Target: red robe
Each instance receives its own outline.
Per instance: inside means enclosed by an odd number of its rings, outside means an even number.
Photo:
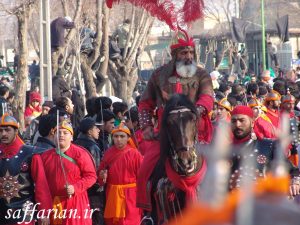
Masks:
[[[268,121],[260,116],[254,122],[254,126],[253,128],[254,132],[259,140],[266,138],[275,139],[276,137],[275,131],[275,127],[273,125],[270,121]]]
[[[63,225],[90,225],[92,224],[90,207],[87,193],[87,189],[91,187],[95,183],[97,178],[96,175],[95,166],[91,156],[87,151],[80,147],[73,144],[71,144],[70,148],[64,153],[76,161],[76,164],[63,157],[61,158],[65,169],[68,184],[74,186],[75,192],[70,198],[68,198],[65,187],[66,183],[61,166],[60,156],[56,152],[54,148],[47,151],[41,155],[41,156],[49,186],[52,198],[55,203],[58,195],[61,202],[62,209],[67,211],[66,217],[62,222]],[[74,216],[74,212],[70,217],[70,210],[77,210],[76,216]]]
[[[108,170],[106,193],[107,198],[109,193],[110,189],[110,185],[123,185],[136,183],[138,171],[140,167],[142,160],[142,155],[136,150],[127,145],[124,150],[120,150],[113,146],[106,151],[102,160],[99,167],[99,171],[106,169]],[[136,196],[137,192],[136,187],[132,187],[128,188],[123,188],[126,202],[125,205],[126,206],[125,210],[126,216],[123,218],[121,218],[114,223],[112,218],[106,219],[105,220],[106,225],[114,224],[115,225],[139,225],[141,218],[141,212],[136,206]],[[103,185],[103,181],[99,176],[99,183]],[[110,200],[108,197],[106,200],[108,203]]]
[[[142,209],[145,210],[150,211],[152,210],[151,197],[151,187],[152,186],[148,185],[148,181],[160,157],[160,145],[159,141],[154,140],[156,141],[144,141],[145,150],[144,159],[143,163],[141,165],[138,176],[137,185],[137,206]]]
[[[280,115],[279,111],[268,109],[266,113],[266,115],[271,121],[274,127],[277,129],[279,128],[280,116]]]
[[[32,179],[35,184],[35,191],[34,195],[35,199],[35,202],[41,204],[38,206],[38,210],[44,210],[46,214],[47,210],[53,209],[52,208],[52,201],[49,195],[49,188],[47,182],[47,181],[43,167],[40,167],[41,163],[39,155],[33,155],[31,163],[31,175]],[[0,144],[0,148],[5,159],[6,158],[11,158],[18,154],[22,147],[24,143],[23,142],[18,135],[15,140],[10,144],[6,145],[4,144]],[[36,223],[33,221],[30,223],[25,223],[10,224],[13,225],[33,225]],[[1,156],[0,159],[1,161]]]

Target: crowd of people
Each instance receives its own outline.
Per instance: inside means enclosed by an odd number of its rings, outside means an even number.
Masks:
[[[288,195],[293,196],[300,194],[300,182],[298,153],[299,149],[299,118],[300,114],[299,75],[294,71],[290,71],[284,77],[271,78],[270,71],[265,71],[261,74],[248,76],[248,80],[237,76],[234,81],[225,76],[216,76],[215,72],[209,74],[205,69],[198,66],[195,61],[195,43],[183,29],[174,37],[171,47],[172,60],[155,71],[148,82],[145,91],[136,98],[135,106],[130,106],[123,102],[114,102],[106,96],[88,98],[86,104],[87,114],[74,125],[74,103],[71,98],[71,90],[56,87],[54,101],[44,101],[37,91],[30,91],[27,106],[24,113],[25,130],[20,130],[19,124],[13,115],[9,98],[11,89],[4,85],[0,86],[1,114],[0,131],[0,224],[34,224],[36,218],[43,224],[77,224],[83,225],[116,224],[139,225],[143,216],[154,210],[151,206],[156,199],[151,198],[154,188],[147,185],[151,180],[151,173],[160,159],[159,134],[167,101],[176,101],[178,96],[184,95],[197,108],[197,140],[208,147],[215,137],[215,132],[221,123],[227,123],[232,127],[228,138],[234,149],[241,149],[230,154],[231,174],[228,183],[228,192],[239,188],[243,170],[240,159],[254,157],[257,164],[252,170],[256,171],[255,177],[263,179],[271,168],[270,164],[274,159],[275,147],[282,127],[281,119],[285,112],[290,120],[292,142],[284,152],[290,179]],[[188,194],[189,187],[182,188],[183,177],[178,176],[174,186]],[[161,211],[157,216],[155,224],[167,223]],[[61,70],[55,78],[57,82],[64,81]],[[212,78],[220,84],[213,85]],[[251,151],[242,151],[245,146]]]

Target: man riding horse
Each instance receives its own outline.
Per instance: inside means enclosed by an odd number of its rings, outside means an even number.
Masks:
[[[195,61],[195,43],[184,30],[178,30],[178,31],[173,39],[170,47],[171,49],[172,60],[167,64],[157,69],[152,75],[143,94],[139,103],[140,123],[143,130],[144,139],[149,140],[154,137],[152,118],[153,111],[157,106],[158,110],[158,115],[159,127],[161,122],[161,118],[166,101],[174,94],[184,94],[196,105],[198,112],[201,116],[198,126],[198,133],[199,141],[205,142],[207,143],[211,141],[212,135],[212,125],[210,120],[208,114],[213,108],[213,89],[211,77],[209,75],[204,69],[198,67]]]
[[[167,64],[157,69],[152,75],[143,94],[139,103],[139,112],[140,124],[143,131],[144,142],[142,146],[145,153],[144,158],[144,162],[141,166],[137,182],[137,206],[148,212],[156,211],[153,206],[152,194],[157,185],[149,180],[160,157],[160,151],[170,151],[170,149],[161,149],[161,145],[158,141],[154,141],[155,136],[153,127],[152,118],[153,111],[157,106],[158,116],[158,127],[161,126],[163,112],[167,101],[176,94],[184,94],[187,102],[188,100],[196,110],[197,114],[197,121],[196,134],[198,134],[198,141],[209,143],[212,138],[212,125],[209,117],[209,113],[213,107],[213,92],[212,81],[208,73],[203,69],[197,66],[195,60],[195,43],[184,30],[178,30],[172,42],[171,48],[172,60]],[[199,171],[199,165],[190,171]],[[174,163],[171,167],[177,173]],[[178,130],[178,138],[183,134]],[[186,158],[192,157],[188,153]],[[178,177],[178,182],[183,181]],[[168,161],[166,164],[161,166],[168,166]],[[161,140],[166,138],[160,137]],[[193,190],[188,193],[192,194]],[[195,189],[194,185],[191,189]],[[194,110],[188,109],[192,112]]]

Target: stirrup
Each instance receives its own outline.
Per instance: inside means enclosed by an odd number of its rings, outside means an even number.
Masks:
[[[154,222],[152,218],[150,217],[152,216],[144,216],[141,221],[139,225],[142,225],[143,222],[147,220],[150,220],[151,224],[154,225]]]

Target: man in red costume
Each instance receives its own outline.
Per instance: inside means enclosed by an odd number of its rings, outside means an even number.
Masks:
[[[137,194],[136,185],[137,175],[142,161],[142,157],[138,150],[132,147],[133,142],[130,138],[131,134],[129,129],[121,123],[121,124],[112,131],[112,136],[114,145],[106,151],[99,167],[99,184],[101,185],[107,184],[106,195],[106,205],[104,213],[105,223],[106,225],[110,225],[114,224],[119,225],[136,225],[140,223],[141,217],[141,211],[136,206],[136,192]]]
[[[265,103],[264,103],[267,108],[266,116],[269,118],[276,129],[280,128],[279,127],[279,122],[280,118],[279,111],[281,96],[279,93],[273,90],[272,91],[268,93],[265,99]]]
[[[141,151],[144,152],[144,162],[141,167],[138,178],[137,206],[146,211],[152,212],[151,196],[151,184],[150,177],[160,157],[160,143],[157,141],[146,141],[154,138],[152,119],[152,113],[157,106],[158,123],[158,127],[160,127],[162,116],[166,102],[174,95],[180,93],[184,94],[193,104],[197,106],[198,114],[201,117],[198,121],[198,141],[209,143],[212,138],[213,129],[209,115],[214,103],[213,96],[213,89],[211,77],[204,69],[197,67],[195,60],[195,46],[193,41],[184,30],[178,30],[171,47],[172,60],[167,64],[157,69],[152,75],[143,94],[139,103],[139,112],[140,126],[143,132],[144,144],[139,146]],[[145,150],[141,149],[143,145]]]
[[[33,209],[44,210],[52,210],[51,199],[48,194],[49,190],[43,168],[39,166],[39,158],[36,154],[41,152],[41,149],[30,146],[25,146],[18,134],[19,125],[15,118],[5,113],[1,118],[0,125],[0,196],[0,225],[12,225],[23,224],[35,225],[35,218],[31,210]],[[40,220],[40,224],[45,225],[49,224],[49,220],[46,213],[44,218]]]
[[[274,159],[276,145],[274,140],[268,139],[257,140],[252,134],[254,114],[251,108],[247,106],[240,106],[235,107],[231,113],[232,117],[231,120],[232,124],[233,140],[233,149],[231,159],[231,174],[229,182],[229,189],[232,190],[236,188],[240,187],[242,178],[244,176],[249,176],[249,174],[253,174],[254,177],[266,177],[267,172],[271,171],[272,162]],[[290,195],[293,196],[298,195],[300,190],[299,181],[299,169],[287,161],[286,159],[288,168],[291,178],[290,191]],[[255,167],[243,167],[242,160],[250,160],[254,159],[255,163]]]
[[[256,136],[259,140],[266,138],[275,139],[276,137],[275,128],[272,123],[270,119],[270,118],[267,117],[263,110],[263,108],[265,108],[266,107],[262,105],[257,98],[253,98],[249,100],[248,105],[253,111],[254,117],[254,125],[253,130]]]
[[[289,115],[290,121],[291,132],[292,142],[289,148],[290,150],[289,160],[296,166],[299,164],[298,153],[297,149],[299,145],[300,141],[299,134],[299,122],[300,112],[295,110],[295,104],[296,100],[294,96],[290,94],[288,94],[281,97],[281,104],[280,109],[281,107],[281,113],[286,113]]]
[[[41,155],[42,162],[48,182],[53,203],[54,214],[52,216],[52,224],[92,225],[92,219],[91,221],[92,212],[90,209],[87,191],[96,181],[96,176],[95,165],[90,154],[84,149],[71,143],[73,136],[73,130],[71,125],[65,121],[60,123],[58,133],[57,149],[54,148],[47,151]]]
[[[195,45],[193,39],[189,37],[187,33],[183,30],[179,30],[176,35],[171,46],[172,60],[167,64],[157,69],[152,75],[143,94],[139,103],[140,124],[143,131],[144,139],[149,140],[153,138],[153,133],[152,114],[155,108],[158,107],[158,122],[160,126],[163,109],[166,102],[174,93],[180,93],[188,96],[189,99],[196,105],[201,118],[199,121],[198,129],[199,141],[210,143],[212,136],[212,125],[208,115],[213,107],[213,90],[211,77],[209,75],[204,69],[198,67],[195,62]]]

